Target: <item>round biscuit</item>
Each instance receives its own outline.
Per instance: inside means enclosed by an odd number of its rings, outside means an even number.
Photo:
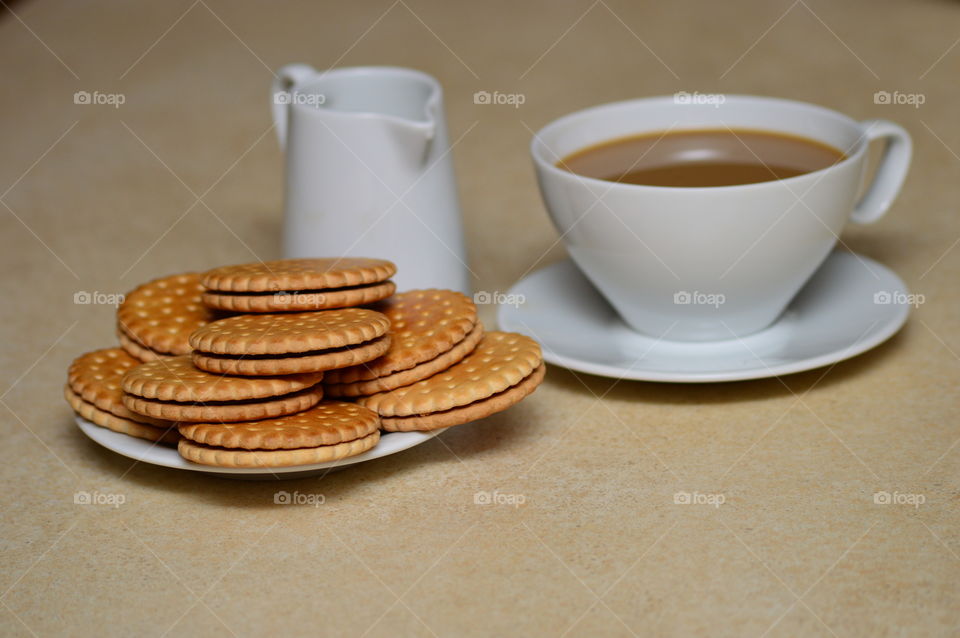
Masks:
[[[215,374],[198,369],[193,365],[190,354],[144,363],[131,369],[122,377],[121,386],[124,392],[143,398],[161,401],[192,402],[248,401],[282,396],[314,386],[322,379],[322,373],[315,373],[270,377],[238,377]]]
[[[189,461],[204,465],[224,467],[286,467],[334,461],[360,454],[376,446],[380,439],[380,431],[375,431],[365,437],[334,445],[286,450],[238,450],[205,446],[182,438],[178,445],[178,453]]]
[[[511,407],[533,392],[542,381],[545,375],[545,365],[541,364],[537,369],[517,384],[491,397],[460,407],[441,412],[415,416],[386,418],[381,419],[382,428],[386,431],[396,432],[405,431],[425,431],[450,427],[467,423],[481,419]]]
[[[442,372],[410,385],[358,399],[360,404],[376,411],[383,417],[413,416],[443,411],[470,404],[498,393],[520,382],[542,363],[540,345],[531,338],[515,333],[493,331],[486,333],[473,351],[459,362]]]
[[[219,267],[206,272],[201,279],[202,285],[209,290],[229,292],[268,292],[328,289],[362,285],[384,281],[396,273],[396,266],[388,260],[354,257],[334,258],[287,259]]]
[[[332,445],[364,437],[379,429],[380,420],[376,413],[353,403],[334,401],[323,401],[303,412],[274,419],[225,424],[212,423],[181,424],[179,430],[181,435],[194,442],[215,447],[264,450],[273,449],[293,449]]]
[[[377,305],[376,310],[384,313],[390,321],[391,348],[381,357],[361,366],[355,366],[335,371],[327,381],[343,384],[374,379],[412,368],[417,365],[434,359],[460,342],[473,330],[477,320],[477,310],[473,301],[463,294],[451,290],[429,289],[407,291],[397,294]]]
[[[270,293],[230,293],[214,291],[208,291],[202,294],[203,303],[212,308],[227,311],[245,313],[265,313],[311,311],[350,307],[370,304],[389,297],[397,290],[392,280],[359,287],[314,291]]]
[[[246,401],[206,403],[182,403],[158,401],[127,394],[123,397],[124,405],[133,412],[156,418],[182,422],[232,422],[269,419],[292,414],[311,408],[323,398],[322,386],[318,386],[284,396],[254,401]]]
[[[197,368],[213,373],[242,376],[285,375],[301,373],[323,372],[341,367],[353,365],[372,360],[382,355],[389,348],[390,336],[386,335],[360,345],[278,358],[213,355],[195,351],[192,356],[194,364]]]
[[[235,356],[296,354],[362,344],[386,334],[390,326],[390,320],[382,313],[362,308],[345,308],[336,310],[285,314],[241,315],[210,323],[194,332],[190,337],[189,342],[193,349],[202,353]]]

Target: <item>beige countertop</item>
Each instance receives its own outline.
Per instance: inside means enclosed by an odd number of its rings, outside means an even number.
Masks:
[[[945,636],[960,633],[958,330],[960,127],[957,121],[960,3],[804,0],[738,2],[447,2],[415,0],[364,2],[60,2],[33,0],[17,3],[0,18],[0,138],[0,258],[2,523],[0,633],[7,635],[412,635]],[[317,479],[288,482],[282,488],[325,497],[321,507],[274,506],[278,484],[222,480],[135,463],[95,445],[76,428],[61,395],[67,364],[81,352],[114,344],[113,307],[72,303],[76,292],[120,293],[161,274],[278,256],[282,166],[268,111],[269,70],[296,60],[320,66],[388,63],[424,69],[443,82],[477,289],[505,291],[534,264],[552,263],[564,255],[539,200],[527,149],[532,131],[565,112],[617,99],[686,91],[768,94],[817,102],[859,118],[889,118],[906,126],[915,138],[914,167],[899,200],[880,223],[844,232],[846,245],[893,268],[924,301],[898,336],[870,353],[832,367],[775,379],[716,385],[676,385],[618,381],[551,368],[540,390],[520,406],[407,451]],[[473,104],[479,89],[524,94],[520,108]],[[73,504],[78,490],[123,494],[121,507]],[[725,495],[722,507],[674,505],[677,491]],[[474,505],[476,492],[522,495],[520,507]],[[124,96],[121,106],[74,104],[77,90]],[[924,96],[920,107],[874,103],[879,90]],[[924,497],[920,506],[874,504],[880,490]]]

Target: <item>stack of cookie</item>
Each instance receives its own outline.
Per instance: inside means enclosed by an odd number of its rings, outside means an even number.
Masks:
[[[123,380],[126,407],[135,412],[177,420],[182,438],[177,446],[182,456],[199,463],[242,467],[294,465],[332,460],[364,452],[379,441],[379,419],[376,413],[360,406],[338,402],[320,403],[324,392],[319,382],[325,370],[363,363],[382,355],[389,345],[389,319],[376,311],[351,306],[380,300],[393,293],[395,286],[388,278],[397,271],[391,261],[353,258],[278,261],[217,268],[199,276],[201,302],[211,310],[228,315],[196,326],[186,337],[188,355],[145,364],[131,371]]]
[[[387,431],[432,430],[470,422],[506,409],[530,394],[541,382],[545,372],[539,345],[530,338],[515,333],[489,332],[485,334],[472,301],[460,293],[447,290],[415,290],[398,294],[377,306],[391,321],[391,346],[383,356],[370,362],[325,373],[324,382],[327,395],[352,398],[381,415],[381,428]]]
[[[91,362],[103,360],[105,350],[80,357],[71,369],[68,399],[78,412],[100,425],[160,442],[178,441],[179,454],[194,462],[227,467],[271,467],[316,463],[361,453],[378,444],[380,431],[433,430],[472,421],[509,407],[533,391],[545,375],[539,347],[532,339],[511,333],[485,332],[470,298],[449,290],[415,290],[393,295],[395,266],[387,260],[347,258],[284,260],[218,268],[203,274],[190,273],[155,280],[134,290],[118,310],[118,335],[124,350],[114,349],[112,372],[101,381],[111,388],[97,393],[78,381]]]

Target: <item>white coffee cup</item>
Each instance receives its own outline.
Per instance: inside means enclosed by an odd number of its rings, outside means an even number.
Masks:
[[[545,205],[573,260],[632,328],[655,337],[681,341],[705,341],[738,338],[761,330],[774,322],[831,251],[848,219],[860,224],[874,222],[886,212],[906,178],[912,150],[910,135],[897,124],[881,120],[858,122],[838,112],[807,103],[754,96],[723,96],[722,100],[690,100],[679,94],[607,104],[570,114],[547,125],[532,140],[531,151]],[[825,143],[846,153],[845,159],[828,168],[777,181],[718,187],[663,187],[619,183],[580,176],[555,165],[571,153],[602,142],[639,134],[667,131],[726,128],[784,133]],[[885,149],[871,185],[858,200],[866,170],[867,150],[871,140],[885,140]]]

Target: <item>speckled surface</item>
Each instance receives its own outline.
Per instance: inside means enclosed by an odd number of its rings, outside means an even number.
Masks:
[[[960,174],[958,3],[937,0],[922,2],[516,2],[450,3],[415,0],[353,3],[231,2],[81,3],[34,0],[16,4],[0,18],[0,138],[0,324],[2,328],[0,632],[5,635],[508,635],[951,636],[960,632],[958,477],[960,473],[958,185]],[[282,163],[268,115],[269,69],[295,60],[327,65],[389,63],[422,68],[443,82],[477,289],[503,292],[525,272],[564,256],[540,203],[526,149],[532,132],[561,114],[600,102],[681,91],[764,93],[816,102],[862,118],[890,118],[906,126],[915,137],[915,164],[901,197],[884,220],[843,234],[846,245],[893,268],[924,301],[898,336],[871,353],[829,368],[776,379],[711,386],[626,383],[550,368],[544,385],[520,406],[396,455],[316,479],[277,484],[229,481],[140,465],[95,446],[76,429],[60,393],[69,361],[81,352],[115,344],[112,306],[74,304],[75,292],[121,293],[159,275],[278,256]],[[480,90],[524,94],[521,107],[473,104]],[[76,91],[124,94],[122,106],[73,104]],[[273,505],[280,489],[324,497],[318,507]],[[120,507],[73,504],[79,490],[124,496]],[[920,106],[874,103],[876,90],[924,96]],[[677,491],[724,498],[721,506],[674,504]],[[876,504],[880,490],[923,504]],[[484,306],[482,316],[492,326],[495,308]]]

